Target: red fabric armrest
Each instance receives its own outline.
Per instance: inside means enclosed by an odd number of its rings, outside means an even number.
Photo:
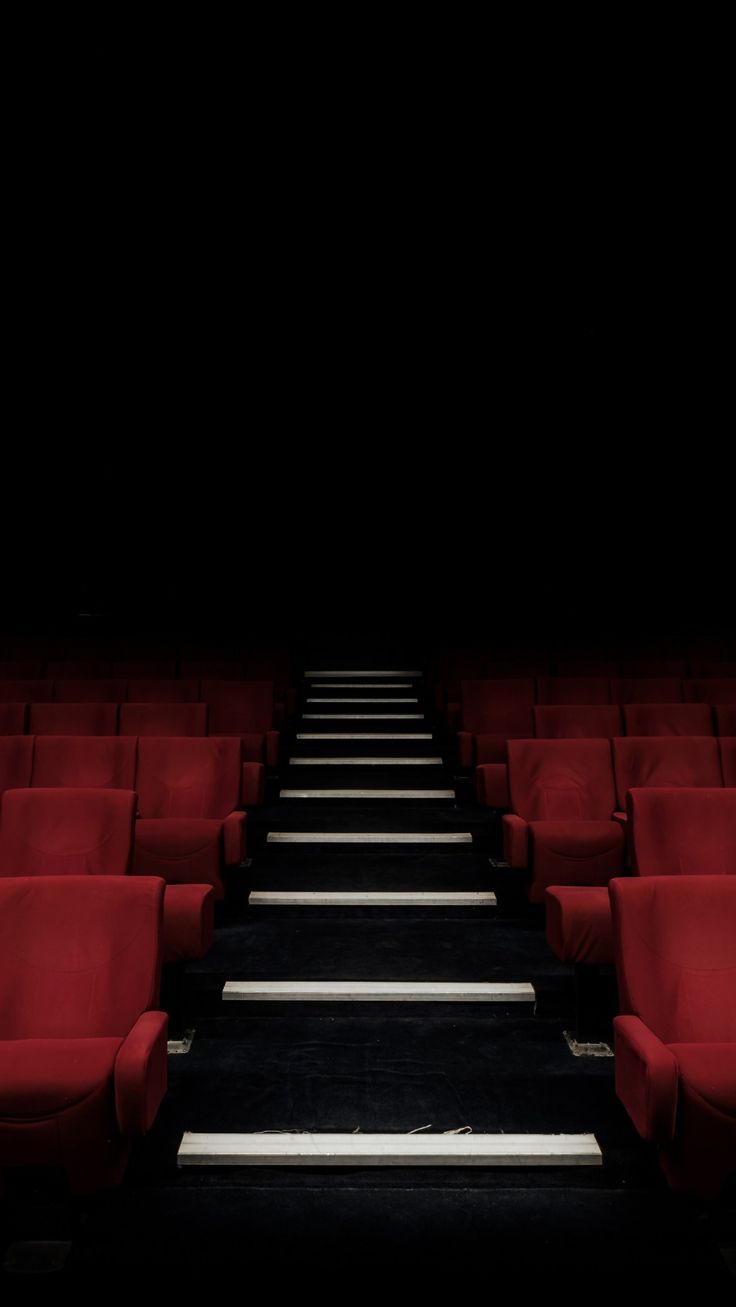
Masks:
[[[678,1074],[675,1056],[637,1016],[619,1016],[614,1019],[615,1043],[615,1079],[616,1091],[640,1135],[649,1142],[664,1143],[673,1139],[677,1101]]]
[[[114,1066],[114,1078],[116,1113],[121,1133],[126,1137],[143,1135],[151,1128],[167,1087],[167,1037],[168,1019],[166,1013],[149,1010],[141,1015],[119,1049]]]
[[[510,805],[507,765],[502,763],[480,764],[476,769],[476,792],[479,803],[492,808],[501,809],[507,809]]]
[[[469,770],[473,767],[475,759],[474,738],[472,732],[459,731],[457,736],[458,740],[458,761],[460,766]]]
[[[516,814],[505,814],[502,819],[504,855],[505,859],[513,868],[526,868],[528,861],[528,823]]]
[[[247,814],[241,810],[228,814],[223,823],[224,852],[225,864],[229,866],[235,866],[244,861],[246,854],[246,832]]]
[[[263,803],[265,795],[265,770],[263,764],[252,762],[243,762],[242,767],[241,794],[241,801],[244,807],[254,806]]]
[[[270,767],[277,768],[279,760],[279,732],[276,730],[266,732],[266,764]]]
[[[193,884],[167,884],[165,888],[163,916],[163,962],[193,961],[205,957],[214,940],[214,911],[215,893],[212,886]]]

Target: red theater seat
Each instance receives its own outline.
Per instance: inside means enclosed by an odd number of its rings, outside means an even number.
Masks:
[[[722,774],[724,786],[731,788],[736,788],[736,735],[732,736],[724,736],[719,739],[719,748],[721,759]]]
[[[274,728],[274,704],[273,685],[272,681],[202,680],[200,687],[200,697],[209,706],[209,734],[219,736],[239,736],[242,742],[244,758],[258,762],[264,761],[274,768],[278,763],[279,733]]]
[[[717,741],[712,737],[649,736],[619,738],[612,742],[617,801],[619,811],[625,811],[627,793],[631,788],[660,787],[713,787],[722,784]]]
[[[188,660],[180,662],[180,676],[198,679],[212,679],[226,681],[236,681],[242,679],[244,675],[242,660],[212,659]]]
[[[626,735],[633,736],[707,736],[713,734],[712,710],[708,704],[688,703],[660,703],[656,704],[626,704],[623,708]]]
[[[548,676],[537,678],[537,704],[572,704],[587,705],[611,703],[610,678],[603,676],[555,677]]]
[[[721,679],[725,678],[729,679],[736,678],[736,661],[730,660],[722,660],[702,659],[694,658],[691,664],[691,677],[696,678]]]
[[[30,787],[34,747],[34,742],[31,736],[9,736],[0,736],[0,797],[6,790]]]
[[[627,799],[634,869],[639,876],[661,876],[710,874],[736,875],[736,790],[727,788],[649,788],[630,790]]]
[[[726,678],[696,679],[683,682],[684,696],[685,701],[691,702],[706,703],[711,705],[730,704],[736,704],[736,677],[724,677]]]
[[[214,887],[217,897],[223,897],[222,867],[240,864],[245,856],[245,811],[239,811],[241,780],[240,740],[233,738],[144,738],[139,738],[137,780],[140,816],[136,828],[135,870],[139,873],[160,875],[169,882],[207,884]]]
[[[197,679],[144,679],[129,679],[127,687],[127,701],[137,703],[179,703],[196,702],[199,698],[199,688]]]
[[[117,1184],[123,1178],[132,1137],[147,1133],[153,1123],[167,1086],[167,1019],[158,1006],[163,886],[161,880],[44,876],[0,881],[0,1172],[31,1165],[63,1169],[73,1193],[88,1193]]]
[[[506,741],[511,738],[527,738],[533,734],[534,681],[530,678],[501,678],[480,680],[463,680],[461,686],[462,714],[462,730],[458,732],[459,762],[461,767],[470,768],[476,763],[506,763]]]
[[[0,809],[0,876],[73,875],[124,875],[130,872],[136,797],[133,791],[89,788],[29,788],[6,790]]]
[[[616,1091],[641,1137],[657,1146],[660,1163],[671,1187],[703,1199],[716,1198],[736,1169],[736,879],[708,875],[613,881],[610,887],[617,972],[622,1015],[614,1019]]]
[[[720,736],[736,736],[736,704],[732,705],[717,705],[714,710],[717,724],[717,734]]]
[[[118,703],[126,699],[126,680],[100,679],[76,679],[72,680],[54,680],[53,700],[58,703]]]
[[[613,962],[613,940],[609,897],[607,886],[549,886],[545,894],[547,939],[553,953],[563,962],[587,965],[609,964]]]
[[[611,683],[611,695],[614,702],[621,704],[639,703],[652,704],[674,704],[682,701],[682,680],[678,678],[614,678]]]
[[[31,783],[33,787],[50,788],[111,788],[133,791],[135,787],[136,759],[136,740],[118,737],[86,736],[38,735],[35,742]]]
[[[510,796],[512,812],[502,818],[505,856],[511,867],[531,869],[529,896],[532,902],[543,903],[545,887],[552,884],[602,885],[622,870],[625,855],[622,825],[611,819],[616,801],[609,740],[557,740],[510,740],[508,744]]]
[[[30,704],[29,730],[32,734],[45,735],[71,735],[78,736],[115,735],[117,731],[118,706],[114,703],[105,703],[82,702],[74,703]]]
[[[119,705],[119,735],[172,737],[176,736],[187,737],[207,735],[207,705],[203,703],[147,703],[127,703]]]
[[[23,703],[0,703],[0,735],[21,735],[25,733],[28,715],[28,706]]]
[[[51,701],[53,684],[50,680],[2,680],[0,684],[0,703],[23,703],[46,702]]]
[[[621,710],[618,704],[601,704],[599,705],[540,705],[534,707],[534,733],[536,738],[554,739],[559,738],[610,738],[623,734]]]

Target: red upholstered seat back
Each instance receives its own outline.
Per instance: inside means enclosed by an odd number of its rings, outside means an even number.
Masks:
[[[649,736],[620,738],[613,741],[613,756],[618,808],[625,808],[627,790],[634,788],[654,787],[714,787],[722,784],[717,742],[714,737]]]
[[[736,788],[736,736],[722,736],[718,742],[721,759],[723,782],[726,787]]]
[[[130,871],[133,847],[136,794],[128,790],[77,788],[30,788],[5,791],[0,808],[0,876],[75,875],[124,875]]]
[[[541,704],[580,704],[587,705],[611,703],[610,678],[601,676],[577,677],[554,677],[549,676],[537,678],[537,702]]]
[[[528,820],[610,820],[615,806],[615,796],[610,741],[603,739],[561,739],[557,740],[510,740],[508,744],[508,767],[512,811]]]
[[[118,708],[116,703],[79,702],[73,703],[30,704],[29,730],[33,735],[71,735],[80,736],[113,735],[117,733]]]
[[[118,703],[126,699],[126,681],[122,679],[56,679],[54,683],[53,699],[58,703]]]
[[[214,735],[264,733],[272,729],[274,705],[273,681],[203,680],[200,687],[201,699],[209,705],[209,732]]]
[[[119,713],[119,735],[168,737],[179,736],[204,736],[207,732],[207,705],[203,703],[144,703],[121,703]]]
[[[715,713],[717,725],[717,734],[721,736],[736,736],[736,704],[732,705],[719,705],[715,707]]]
[[[736,704],[736,677],[723,677],[725,678],[695,679],[683,683],[685,700],[689,702],[707,703],[712,705],[721,704]]]
[[[176,738],[144,737],[139,739],[136,788],[138,792],[140,817],[145,818],[198,817],[223,819],[239,805],[241,745],[237,738],[210,738]]]
[[[31,785],[35,787],[50,788],[112,788],[133,791],[135,787],[136,755],[136,739],[111,736],[44,736],[38,735],[35,742]]]
[[[46,702],[51,701],[52,696],[53,682],[49,680],[23,680],[8,679],[0,681],[0,703],[23,703]]]
[[[0,736],[0,796],[8,789],[29,787],[31,781],[33,753],[33,739],[29,736]]]
[[[655,704],[626,704],[623,708],[626,734],[633,736],[705,736],[713,734],[712,710],[708,704],[684,703],[659,703]]]
[[[636,1015],[664,1042],[736,1042],[736,879],[708,875],[678,878],[658,877],[645,880],[614,879],[610,885],[618,982],[622,1013]]]
[[[129,680],[127,686],[127,701],[137,703],[149,702],[160,703],[168,702],[175,703],[196,702],[199,698],[199,688],[197,679],[159,679],[144,678]]]
[[[598,705],[539,705],[534,708],[535,737],[548,739],[563,738],[609,738],[622,734],[621,708],[616,704],[602,704]]]
[[[142,1012],[158,1003],[160,939],[164,881],[150,877],[110,878],[40,876],[0,880],[0,1039],[7,1040],[30,1038],[70,1038],[126,1035]]]
[[[22,735],[25,731],[27,719],[27,705],[22,703],[0,703],[0,735]]]
[[[736,789],[720,788],[634,788],[629,791],[627,803],[631,832],[633,866],[639,876],[720,874],[736,875]]]
[[[533,678],[494,678],[496,679],[466,680],[461,681],[462,717],[464,729],[477,734],[503,734],[507,731],[512,734],[533,734],[533,709],[535,688]]]
[[[614,702],[622,704],[635,703],[679,703],[682,699],[682,682],[680,677],[673,678],[614,678],[611,683],[611,695]]]

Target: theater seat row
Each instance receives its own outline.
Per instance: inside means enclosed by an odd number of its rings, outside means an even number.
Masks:
[[[736,786],[736,738],[680,737],[630,737],[611,740],[510,740],[508,744],[508,787],[506,791],[506,768],[498,763],[478,767],[479,789],[489,806],[512,809],[502,817],[504,855],[510,866],[530,871],[529,896],[532,902],[543,903],[545,888],[551,884],[604,884],[626,866],[626,794],[633,786]]]
[[[88,682],[82,685],[87,697],[51,696],[61,683],[39,682],[35,683],[17,683],[10,689],[0,683],[0,734],[20,734],[27,730],[33,734],[71,734],[238,735],[242,739],[245,756],[254,761],[264,761],[270,766],[278,765],[279,733],[274,727],[275,714],[271,683],[206,683],[214,701],[178,702],[152,698],[123,702],[113,699],[96,699],[92,693],[96,684],[113,684]],[[148,688],[151,693],[162,691],[161,684]],[[77,693],[81,686],[74,684],[73,693]],[[123,684],[113,686],[117,693]],[[24,697],[30,689],[32,697]],[[136,692],[146,687],[136,686]]]
[[[246,857],[246,813],[243,809],[262,797],[262,766],[241,760],[240,740],[231,737],[169,738],[29,736],[25,737],[0,737],[0,790],[6,791],[4,798],[27,787],[136,791],[137,795],[134,868],[138,873],[160,875],[171,883],[210,884],[218,898],[224,894],[223,867],[238,866]]]
[[[649,789],[632,789],[627,797],[631,852],[631,866],[634,876],[648,876],[713,874],[736,875],[736,789],[654,787]],[[547,934],[551,949],[559,959],[567,963],[599,965],[614,961],[610,915],[605,891],[595,886],[552,885],[546,890]]]
[[[651,681],[621,684],[620,689],[607,678],[596,682],[599,692],[597,698],[589,681],[556,681],[551,689],[549,677],[545,683],[528,678],[517,680],[479,680],[462,682],[462,704],[457,713],[459,764],[469,769],[477,762],[500,762],[505,760],[506,741],[511,738],[530,738],[543,735],[589,737],[595,729],[598,736],[610,736],[635,729],[633,707],[649,705],[657,710],[648,717],[643,712],[638,720],[652,723],[637,733],[714,733],[713,713],[704,710],[714,706],[726,725],[730,718],[724,707],[736,705],[736,678],[717,681],[679,682]],[[696,713],[675,712],[678,705],[683,709],[696,708]],[[692,730],[698,721],[703,722],[703,729]]]
[[[269,654],[261,656],[217,659],[167,658],[113,659],[101,658],[48,659],[44,656],[20,658],[0,658],[0,678],[72,678],[173,679],[177,678],[250,679],[269,679],[287,684],[292,677],[288,656]]]

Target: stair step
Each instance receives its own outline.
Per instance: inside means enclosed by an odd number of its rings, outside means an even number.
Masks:
[[[587,1133],[562,1135],[544,1134],[499,1134],[381,1133],[370,1134],[265,1131],[258,1133],[184,1133],[178,1152],[178,1166],[212,1165],[405,1166],[602,1166],[602,1154],[594,1134]]]
[[[267,837],[267,843],[272,844],[278,843],[311,844],[332,843],[369,844],[374,843],[387,844],[471,844],[473,839],[472,832],[419,833],[395,832],[322,832],[269,831]]]
[[[381,789],[377,788],[357,789],[301,789],[289,788],[280,790],[280,799],[342,799],[365,800],[376,799],[443,800],[454,800],[456,796],[455,789]]]
[[[316,741],[325,740],[418,740],[424,741],[433,739],[432,733],[416,733],[404,732],[400,733],[382,732],[301,732],[296,734],[296,739]]]
[[[310,697],[306,698],[306,703],[329,704],[403,704],[409,703],[415,704],[419,702],[418,697],[402,697],[398,696],[386,698],[368,697],[341,697]]]
[[[416,757],[347,756],[343,757],[290,757],[288,761],[289,765],[312,765],[316,766],[333,765],[345,766],[370,765],[402,765],[406,766],[423,765],[441,766],[443,762],[442,757]]]
[[[414,688],[410,682],[388,682],[384,683],[364,682],[331,682],[320,681],[310,683],[310,688],[315,689],[338,689],[373,689],[377,690],[392,689],[407,689]]]
[[[383,678],[387,677],[420,678],[424,674],[419,670],[381,670],[381,671],[349,669],[347,670],[308,670],[303,673],[306,678],[317,678],[332,677],[345,678],[356,677]]]
[[[325,890],[309,891],[287,890],[283,891],[265,890],[252,890],[247,901],[254,906],[326,906],[367,907],[390,906],[423,907],[448,906],[455,907],[496,906],[496,895],[491,891],[332,891]]]
[[[302,714],[302,720],[347,720],[351,721],[366,720],[425,720],[425,713],[391,713],[387,712],[375,713],[319,713],[307,712]]]
[[[535,1003],[535,991],[530,982],[467,982],[371,981],[328,980],[318,981],[296,980],[265,981],[252,980],[248,981],[226,981],[222,993],[223,1001],[314,1001],[325,1002],[348,1001],[391,1002],[512,1002]]]

